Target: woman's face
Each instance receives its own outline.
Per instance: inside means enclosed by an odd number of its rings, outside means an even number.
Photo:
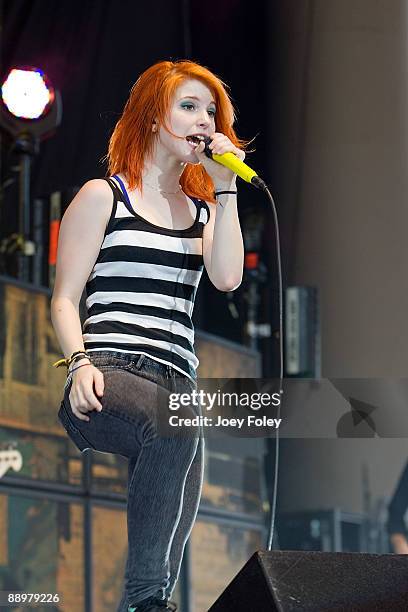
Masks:
[[[199,161],[194,150],[199,144],[187,141],[187,137],[194,135],[211,136],[215,131],[215,118],[216,108],[214,98],[209,88],[200,81],[195,79],[187,79],[177,88],[169,111],[167,124],[172,133],[182,138],[176,138],[161,126],[158,133],[160,145],[166,149],[166,154],[174,157],[179,161],[195,164]]]

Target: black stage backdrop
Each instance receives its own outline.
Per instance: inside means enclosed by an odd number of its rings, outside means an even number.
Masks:
[[[53,191],[81,185],[91,178],[103,176],[106,169],[100,160],[106,152],[108,138],[127,98],[130,88],[142,71],[156,61],[188,57],[207,66],[229,84],[238,113],[237,130],[240,136],[249,139],[255,137],[255,153],[248,155],[247,160],[268,182],[273,175],[274,146],[267,143],[267,136],[271,131],[271,118],[274,114],[271,55],[270,49],[273,44],[269,30],[270,8],[265,0],[253,0],[250,5],[242,0],[222,0],[213,4],[182,0],[67,1],[41,0],[3,0],[2,75],[14,64],[31,64],[42,68],[63,96],[63,120],[55,136],[43,143],[33,169],[33,196],[48,194]],[[241,342],[245,310],[243,285],[234,295],[241,316],[235,320],[228,309],[226,296],[211,287],[208,280],[204,277],[197,301],[195,321],[199,327]],[[270,288],[263,291],[261,320],[268,321],[275,306],[271,305],[270,296],[275,287],[273,230],[267,203],[262,194],[240,183],[240,215],[243,222],[246,211],[254,207],[266,213],[263,256],[270,273]],[[2,236],[6,235],[17,228],[16,206],[11,203],[13,188],[8,188],[1,212]],[[7,151],[9,144],[3,140],[3,180],[10,172]],[[269,339],[260,347],[270,355]]]

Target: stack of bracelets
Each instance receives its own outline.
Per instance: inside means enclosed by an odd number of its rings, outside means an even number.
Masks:
[[[77,351],[71,354],[69,358],[59,360],[53,364],[53,367],[59,367],[65,365],[67,368],[67,372],[72,364],[74,364],[84,358],[90,359],[89,354],[84,350],[80,350],[82,351]],[[92,365],[90,364],[83,364],[72,369],[71,368],[70,374],[77,369],[86,365]]]

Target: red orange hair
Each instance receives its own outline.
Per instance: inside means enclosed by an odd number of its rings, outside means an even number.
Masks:
[[[113,174],[121,172],[125,174],[130,189],[136,188],[142,191],[142,175],[145,157],[149,158],[153,152],[154,140],[152,125],[155,120],[167,129],[166,122],[168,112],[176,89],[187,79],[193,78],[201,81],[209,88],[213,95],[217,110],[215,118],[216,131],[225,134],[238,148],[244,148],[247,143],[238,138],[233,128],[235,117],[235,111],[227,90],[228,86],[207,68],[189,60],[161,61],[144,71],[133,86],[122,115],[115,127],[110,139],[107,157],[109,174]],[[212,180],[201,165],[187,164],[180,178],[180,183],[184,192],[191,196],[214,202]]]

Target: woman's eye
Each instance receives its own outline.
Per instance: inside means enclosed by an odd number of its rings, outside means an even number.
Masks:
[[[192,104],[183,104],[182,107],[184,109],[194,109],[194,105]]]
[[[211,117],[215,117],[216,113],[215,109],[210,109],[209,111],[208,109],[208,113]]]

